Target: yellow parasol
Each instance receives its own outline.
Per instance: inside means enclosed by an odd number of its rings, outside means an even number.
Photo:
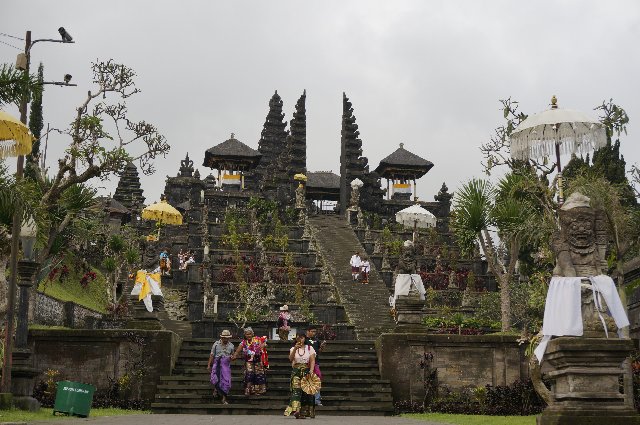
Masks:
[[[182,214],[165,200],[164,199],[159,202],[155,203],[144,208],[141,215],[143,219],[154,220],[162,224],[177,225],[181,225],[183,219]]]
[[[0,110],[0,158],[12,157],[31,154],[32,149],[32,143],[35,139],[27,126],[6,112]]]
[[[305,376],[301,379],[300,383],[301,385],[301,389],[307,394],[315,394],[319,392],[321,388],[321,381],[319,377],[312,372],[310,372]]]

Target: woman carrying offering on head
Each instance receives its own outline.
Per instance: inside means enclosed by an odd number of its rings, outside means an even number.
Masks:
[[[231,358],[232,361],[236,359],[241,355],[244,362],[245,369],[243,385],[245,395],[260,395],[266,393],[266,378],[265,369],[268,365],[266,349],[266,337],[256,337],[251,327],[244,328],[244,338]]]
[[[221,394],[222,404],[228,404],[227,395],[231,388],[231,373],[230,364],[231,356],[234,350],[234,345],[230,342],[231,334],[229,330],[223,330],[220,335],[220,339],[213,344],[209,358],[207,369],[211,373],[210,380],[214,387],[213,394],[214,398]]]
[[[284,415],[288,416],[292,414],[298,419],[302,419],[308,416],[314,419],[315,415],[315,402],[314,393],[308,394],[302,390],[302,379],[314,371],[316,353],[313,347],[305,344],[305,334],[299,333],[296,337],[295,345],[290,350],[289,359],[292,364],[292,368],[290,384],[291,393],[289,406],[285,410]]]
[[[285,341],[289,339],[291,317],[288,306],[286,304],[280,307],[280,312],[278,317],[276,326],[279,339]]]

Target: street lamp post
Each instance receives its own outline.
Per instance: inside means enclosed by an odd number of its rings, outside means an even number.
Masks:
[[[5,335],[4,354],[2,370],[2,376],[0,382],[0,392],[10,393],[12,389],[11,381],[12,359],[13,343],[15,295],[19,271],[18,266],[19,235],[22,221],[22,210],[18,206],[13,213],[10,265],[10,275],[7,299],[6,332]],[[61,27],[59,30],[63,40],[45,39],[32,40],[31,31],[26,31],[25,42],[25,51],[18,56],[17,66],[27,75],[29,74],[30,62],[30,51],[34,44],[38,42],[46,42],[73,43],[71,36]],[[29,98],[28,93],[24,93],[20,106],[20,120],[23,124],[27,125],[27,110]],[[24,155],[18,155],[17,162],[15,179],[17,183],[22,179],[24,171]]]

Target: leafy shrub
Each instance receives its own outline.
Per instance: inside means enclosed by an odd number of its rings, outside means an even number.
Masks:
[[[334,340],[338,337],[337,336],[336,332],[333,330],[332,326],[328,324],[324,324],[321,329],[318,330],[317,335],[318,339],[323,340]]]
[[[545,403],[539,396],[534,389],[531,380],[518,380],[507,386],[486,386],[486,397],[482,406],[483,414],[492,415],[531,415],[540,413],[545,408]]]

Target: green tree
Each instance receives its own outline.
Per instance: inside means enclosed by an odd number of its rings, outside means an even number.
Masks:
[[[492,273],[496,277],[500,290],[500,301],[502,330],[507,331],[511,329],[512,318],[510,293],[516,272],[516,266],[522,245],[543,239],[547,233],[544,217],[547,209],[535,202],[535,198],[530,195],[534,187],[540,192],[538,196],[546,203],[550,193],[539,190],[540,186],[534,173],[510,173],[498,182],[495,188],[486,180],[473,179],[465,184],[456,193],[452,215],[453,219],[451,224],[463,253],[470,254],[479,245]]]
[[[0,67],[0,106],[11,104],[18,106],[25,96],[31,97],[34,92],[38,91],[40,86],[35,77],[28,75],[9,64],[2,64]]]
[[[154,125],[145,121],[132,121],[126,105],[126,100],[140,92],[135,85],[135,73],[132,69],[110,60],[105,62],[92,63],[93,81],[97,86],[95,90],[89,91],[85,99],[78,107],[70,128],[59,132],[69,137],[69,144],[64,156],[57,161],[58,168],[51,179],[45,178],[37,163],[33,164],[36,169],[35,177],[41,190],[40,207],[46,211],[55,211],[44,230],[49,241],[39,254],[41,262],[50,255],[55,240],[59,238],[80,212],[90,206],[87,201],[82,205],[74,203],[75,207],[61,211],[56,207],[64,199],[66,192],[76,187],[89,188],[85,184],[96,179],[105,179],[122,172],[129,161],[138,161],[143,174],[151,174],[155,171],[153,162],[159,155],[163,156],[171,149],[165,138]],[[115,96],[115,102],[106,100]]]
[[[38,89],[33,93],[30,104],[29,127],[35,138],[33,145],[31,154],[27,155],[25,167],[25,175],[33,179],[35,170],[33,164],[39,162],[40,152],[40,141],[44,124],[42,103],[44,88],[44,68],[43,63],[40,63],[37,74],[37,81]]]

